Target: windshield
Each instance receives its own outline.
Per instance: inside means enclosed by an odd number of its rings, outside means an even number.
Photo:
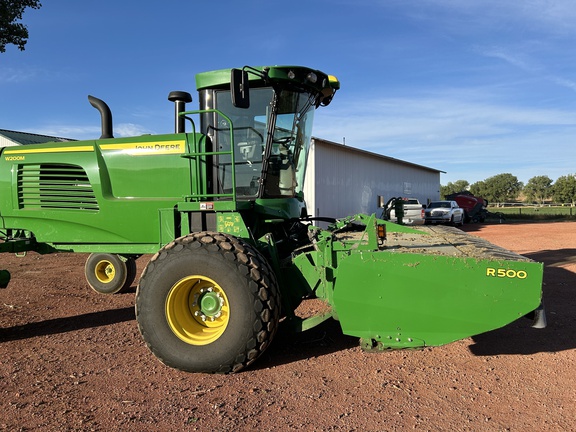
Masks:
[[[306,160],[310,142],[314,111],[313,98],[307,93],[301,93],[289,91],[282,91],[276,103],[277,113],[273,129],[271,144],[265,167],[264,180],[264,197],[293,197],[303,189]],[[268,122],[269,128],[273,119],[269,118]]]
[[[238,198],[247,197],[294,197],[303,187],[306,160],[311,137],[314,109],[314,100],[309,94],[283,90],[276,94],[272,88],[252,88],[250,92],[250,107],[246,109],[237,108],[232,105],[230,91],[217,91],[216,96],[216,108],[226,114],[232,123],[235,167],[229,154],[220,154],[217,166],[217,175],[218,189],[226,194],[235,191]],[[230,125],[228,120],[218,115],[213,135],[219,151],[231,151]],[[232,168],[235,169],[235,184],[233,184]]]
[[[450,202],[432,202],[431,204],[430,202],[429,208],[448,208],[448,210],[451,206]]]

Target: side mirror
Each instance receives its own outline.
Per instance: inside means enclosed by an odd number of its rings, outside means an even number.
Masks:
[[[246,71],[239,69],[231,69],[231,88],[232,102],[235,107],[244,109],[249,108],[250,104],[249,93],[249,83],[248,74]]]

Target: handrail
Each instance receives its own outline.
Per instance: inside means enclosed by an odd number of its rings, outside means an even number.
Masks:
[[[215,109],[209,109],[205,110],[197,110],[180,112],[178,115],[183,116],[191,122],[192,126],[192,131],[193,141],[191,151],[180,156],[194,160],[194,175],[197,180],[192,182],[193,186],[192,194],[185,197],[193,201],[199,201],[214,198],[231,198],[235,208],[237,199],[236,194],[236,170],[234,148],[234,129],[232,121],[229,117],[219,110]],[[210,113],[215,113],[227,120],[230,126],[230,150],[214,151],[208,151],[200,149],[200,143],[196,138],[196,127],[193,119],[185,116],[196,114],[207,114]],[[219,155],[229,155],[231,159],[232,170],[231,171],[232,193],[213,193],[209,194],[199,190],[200,188],[199,179],[201,178],[200,167],[201,157],[212,156],[217,156]]]

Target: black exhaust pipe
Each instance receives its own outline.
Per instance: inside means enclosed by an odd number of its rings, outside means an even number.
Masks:
[[[88,99],[91,105],[99,111],[101,116],[101,128],[102,134],[100,139],[114,138],[113,134],[112,121],[112,115],[110,110],[107,104],[103,101],[90,95],[89,94]]]
[[[179,91],[173,91],[169,93],[168,100],[175,103],[175,133],[185,133],[185,118],[179,114],[185,111],[185,107],[186,103],[192,102],[192,97],[189,92]]]

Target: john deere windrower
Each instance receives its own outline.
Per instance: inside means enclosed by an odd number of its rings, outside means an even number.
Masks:
[[[541,304],[542,265],[450,228],[408,228],[361,214],[330,222],[330,227],[321,230],[307,214],[302,191],[315,108],[329,104],[340,85],[336,78],[306,67],[276,66],[209,71],[196,76],[200,110],[188,112],[189,92],[171,92],[168,98],[175,106],[175,134],[114,138],[110,110],[103,101],[89,96],[90,103],[102,113],[102,136],[96,140],[37,144],[0,149],[0,252],[90,252],[85,268],[87,283],[99,293],[114,293],[131,284],[136,276],[136,261],[142,254],[154,254],[140,278],[136,296],[136,314],[140,332],[153,353],[168,366],[191,372],[235,372],[254,362],[270,344],[282,319],[287,327],[303,331],[331,318],[339,320],[343,333],[359,337],[363,348],[373,350],[441,345],[500,327],[537,310],[538,325],[544,325]],[[303,299],[320,298],[326,305],[317,315],[301,318],[294,313]],[[9,285],[10,273],[0,270],[0,286]]]

